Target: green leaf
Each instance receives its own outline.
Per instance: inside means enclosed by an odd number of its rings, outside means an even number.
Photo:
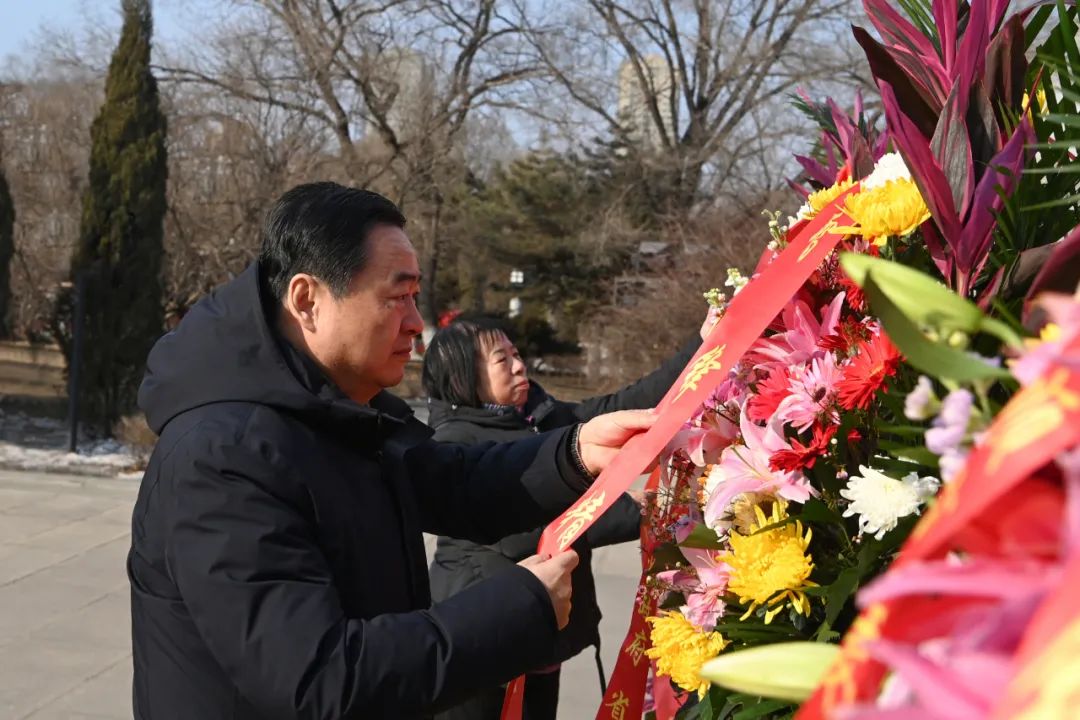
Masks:
[[[932,468],[936,466],[938,457],[926,448],[893,441],[883,440],[879,442],[879,447],[893,456],[910,460],[923,466]]]
[[[853,281],[864,289],[871,276],[892,304],[907,317],[917,324],[948,331],[977,332],[983,315],[979,308],[950,290],[929,276],[915,269],[860,253],[843,253],[840,259],[841,266]]]
[[[807,502],[803,504],[801,511],[797,515],[798,518],[806,522],[810,522],[828,524],[843,523],[842,514],[831,508],[818,498],[811,497]]]
[[[816,632],[813,639],[817,642],[838,642],[841,636],[839,632],[832,630],[831,626],[827,623],[823,623]]]
[[[918,425],[904,425],[884,424],[878,424],[879,431],[884,434],[904,436],[920,437],[925,434],[927,427]]]
[[[755,720],[771,713],[791,707],[791,703],[781,700],[761,700],[732,715],[732,720]]]
[[[722,549],[723,546],[715,531],[704,524],[700,524],[695,526],[688,537],[678,544],[681,547],[703,549]]]
[[[1073,205],[1080,201],[1080,194],[1073,194],[1054,200],[1033,204],[1023,206],[1022,210],[1030,211],[1055,208]]]
[[[1025,27],[1025,36],[1026,48],[1030,48],[1038,37],[1045,24],[1054,10],[1052,6],[1046,5],[1039,8],[1032,14]]]
[[[941,378],[947,378],[962,382],[986,378],[1006,378],[1011,376],[1006,370],[991,366],[958,350],[929,340],[877,285],[875,277],[867,277],[863,289],[874,312],[881,321],[888,335],[913,367],[925,373]],[[937,311],[923,312],[927,316]],[[927,304],[934,302],[927,297]]]
[[[829,590],[825,597],[826,617],[825,622],[830,626],[836,621],[846,602],[856,591],[859,585],[860,575],[858,568],[850,567],[842,571],[835,581],[829,585]]]
[[[654,551],[652,564],[649,571],[656,572],[673,568],[679,563],[686,563],[685,558],[677,546],[672,544],[662,544]]]
[[[723,707],[732,692],[719,686],[711,686],[703,699],[685,708],[676,714],[676,720],[713,720],[719,716],[719,712]]]

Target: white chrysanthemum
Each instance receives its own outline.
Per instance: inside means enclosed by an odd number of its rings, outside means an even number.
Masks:
[[[880,540],[888,531],[896,527],[899,519],[918,512],[922,504],[936,493],[940,483],[935,477],[920,477],[915,473],[910,473],[900,480],[894,479],[872,468],[860,466],[861,477],[857,475],[850,478],[845,489],[840,491],[840,495],[850,502],[844,514],[845,518],[858,514],[860,532],[873,534]]]
[[[804,202],[797,212],[795,216],[788,218],[788,226],[794,225],[795,223],[808,218],[813,214],[813,210],[808,202]]]
[[[871,174],[861,181],[861,190],[865,191],[882,186],[889,182],[904,179],[911,179],[911,173],[899,153],[887,153],[879,160]]]

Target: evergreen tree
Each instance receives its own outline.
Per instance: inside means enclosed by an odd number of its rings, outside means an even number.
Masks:
[[[92,126],[89,183],[83,202],[80,237],[72,263],[72,278],[77,284],[81,275],[86,282],[81,401],[85,416],[108,434],[117,419],[133,408],[148,352],[163,326],[162,296],[163,220],[166,207],[166,120],[159,106],[158,87],[150,69],[152,24],[150,0],[122,0],[123,22],[119,43],[112,56],[105,86],[105,100]],[[74,323],[64,323],[69,331]]]
[[[519,297],[523,302],[527,321],[550,319],[555,320],[561,340],[576,341],[577,322],[607,296],[599,291],[606,279],[621,270],[626,260],[625,249],[592,242],[592,236],[616,194],[607,178],[597,174],[575,154],[538,151],[523,156],[499,171],[474,199],[468,215],[470,230],[478,235],[492,261],[501,267],[499,289]],[[524,271],[525,287],[514,288],[503,285],[511,268]]]
[[[14,204],[1,166],[0,168],[0,338],[8,338],[11,334],[11,309],[10,266],[14,251],[14,243],[13,230],[15,215]]]

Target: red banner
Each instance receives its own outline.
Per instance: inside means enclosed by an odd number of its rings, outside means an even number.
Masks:
[[[1074,557],[1066,567],[1056,590],[1040,607],[1025,634],[1016,659],[1019,670],[1007,689],[1004,702],[999,706],[993,717],[997,720],[1015,719],[1046,720],[1074,720],[1080,707],[1080,553],[1074,553]]]
[[[629,628],[620,649],[610,681],[596,716],[596,720],[622,720],[641,717],[650,665],[650,661],[645,655],[646,650],[651,647],[651,629],[645,619],[655,613],[655,598],[647,590],[645,585],[646,573],[653,561],[653,553],[658,543],[648,523],[641,523],[641,554],[642,574],[633,606]],[[651,474],[646,485],[646,493],[657,492],[661,470],[657,467]]]
[[[787,247],[732,299],[724,315],[713,328],[681,375],[657,407],[659,418],[648,431],[631,439],[583,496],[570,508],[544,529],[538,549],[539,554],[555,554],[566,550],[620,497],[654,460],[685,422],[727,376],[730,370],[768,326],[844,236],[834,230],[853,224],[842,208],[847,195],[857,191],[857,185],[838,197],[812,220],[803,225]],[[519,677],[508,688],[500,720],[521,720],[524,679]]]
[[[940,493],[933,506],[920,521],[902,549],[896,565],[939,557],[956,548],[971,550],[967,545],[988,533],[979,525],[1007,523],[1006,510],[986,519],[982,516],[995,504],[1016,499],[1008,494],[1030,479],[1033,474],[1061,452],[1080,443],[1080,371],[1054,366],[1042,377],[1016,394],[995,418],[980,445],[971,454],[961,473]],[[833,717],[837,709],[856,702],[870,702],[876,697],[887,668],[870,658],[863,645],[876,639],[910,635],[912,626],[926,623],[945,608],[930,606],[955,600],[928,597],[920,599],[906,597],[901,601],[875,604],[863,610],[843,640],[841,653],[814,695],[801,707],[797,720],[822,720]],[[1040,496],[1034,485],[1030,497],[1017,499],[1037,501]],[[1080,567],[1073,565],[1074,578],[1080,583]],[[1074,640],[1074,649],[1080,648],[1080,628]],[[1034,718],[1057,718],[1065,715],[1030,715]],[[1075,617],[1077,604],[1073,601],[1071,615]]]
[[[659,454],[684,423],[726,377],[731,369],[843,237],[832,230],[852,222],[841,208],[846,192],[810,221],[779,255],[731,301],[724,315],[713,328],[691,361],[657,407],[660,417],[648,431],[631,439],[583,496],[544,530],[537,552],[553,554],[566,550],[621,496]]]

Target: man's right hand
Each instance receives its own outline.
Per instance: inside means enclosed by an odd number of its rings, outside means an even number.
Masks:
[[[579,560],[577,553],[571,549],[553,556],[543,555],[535,555],[517,563],[533,573],[541,582],[547,590],[555,613],[558,629],[562,630],[568,624],[571,608],[571,597],[572,593],[571,574],[578,564]]]

